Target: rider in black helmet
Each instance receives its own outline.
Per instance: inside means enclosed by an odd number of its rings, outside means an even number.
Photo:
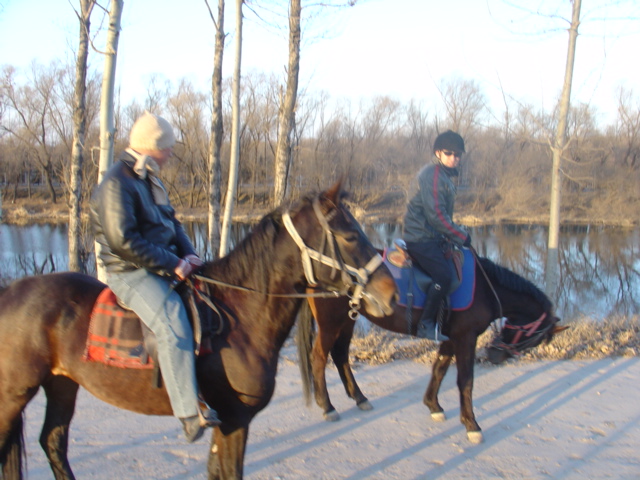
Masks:
[[[456,188],[452,179],[458,175],[457,169],[462,155],[465,151],[464,139],[457,133],[449,130],[437,136],[433,146],[434,161],[423,167],[412,184],[405,216],[403,237],[412,260],[431,276],[433,282],[429,288],[425,307],[417,328],[416,336],[437,341],[449,340],[440,331],[437,319],[440,308],[455,281],[455,272],[450,253],[452,243],[458,247],[471,245],[471,237],[467,231],[452,221],[456,192]]]

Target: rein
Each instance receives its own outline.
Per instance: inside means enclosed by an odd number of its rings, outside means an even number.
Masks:
[[[523,350],[525,350],[531,346],[537,344],[539,339],[545,335],[553,326],[553,322],[550,322],[548,326],[539,330],[538,329],[548,314],[545,312],[536,320],[528,324],[522,326],[518,326],[507,324],[503,325],[503,329],[516,330],[515,336],[512,342],[508,344],[497,338],[491,343],[491,347],[498,349],[507,351],[512,356],[519,356]],[[523,336],[527,337],[520,341]]]
[[[326,216],[322,214],[318,197],[313,200],[314,211],[324,233],[321,250],[324,250],[325,244],[329,244],[330,257],[307,246],[294,225],[289,212],[285,212],[282,217],[286,230],[299,248],[304,272],[310,288],[316,288],[318,283],[315,279],[312,260],[333,268],[333,277],[337,271],[341,272],[345,289],[338,291],[324,291],[312,293],[299,293],[279,294],[261,291],[217,280],[197,274],[191,275],[198,280],[219,286],[272,297],[289,298],[336,298],[342,296],[348,296],[351,309],[349,315],[357,316],[360,305],[360,301],[365,294],[364,289],[369,280],[370,275],[383,263],[382,257],[379,253],[373,256],[364,267],[358,269],[345,264],[336,247],[335,237],[330,227]],[[353,291],[350,295],[348,290],[353,287]],[[199,292],[202,297],[204,292]]]

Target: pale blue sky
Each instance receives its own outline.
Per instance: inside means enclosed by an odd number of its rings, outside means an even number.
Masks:
[[[365,0],[355,6],[316,23],[314,32],[324,27],[331,31],[330,36],[305,44],[302,54],[300,86],[313,91],[326,91],[334,98],[369,99],[376,95],[388,95],[403,101],[417,99],[429,107],[437,107],[439,99],[435,85],[454,76],[474,80],[480,85],[497,115],[503,110],[500,88],[517,100],[550,110],[561,89],[567,53],[567,33],[565,29],[545,36],[521,35],[511,32],[539,31],[546,27],[567,28],[563,22],[532,20],[522,12],[512,9],[502,0],[461,0],[448,2],[427,0]],[[156,73],[172,80],[187,76],[202,92],[209,89],[213,55],[214,29],[203,0],[125,0],[117,74],[125,102],[136,95],[143,97],[150,74]],[[633,67],[640,41],[640,7],[630,2],[627,8],[592,10],[595,5],[606,5],[610,0],[584,0],[583,5],[583,23],[578,43],[572,101],[593,104],[601,114],[603,124],[611,119],[616,107],[616,89],[621,85],[634,90],[640,97],[640,72]],[[0,0],[0,63],[25,68],[35,59],[42,63],[70,57],[77,41],[77,23],[69,0]],[[287,58],[286,36],[268,30],[257,23],[253,14],[245,10],[243,61],[241,69],[283,73]],[[232,76],[234,1],[228,0],[225,29],[228,33],[224,76]],[[570,18],[570,1],[547,0],[536,4],[558,5],[558,14]],[[597,17],[636,17],[635,21],[592,22]],[[94,54],[90,60],[98,70],[102,70],[101,58]],[[92,29],[97,30],[99,16],[95,14]],[[105,41],[99,37],[97,44],[102,47]]]

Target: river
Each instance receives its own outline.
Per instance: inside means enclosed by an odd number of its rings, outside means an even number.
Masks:
[[[640,312],[640,228],[628,229],[588,226],[584,227],[563,227],[560,238],[561,281],[556,297],[558,314],[565,320],[588,317],[597,320],[622,316],[630,317]],[[37,224],[22,226],[0,224],[0,279],[4,283],[28,274],[67,270],[68,262],[67,226],[63,224]],[[544,282],[544,271],[546,254],[547,228],[540,226],[502,225],[471,228],[474,247],[479,253],[510,269],[542,288]],[[379,224],[363,225],[366,234],[377,248],[384,248],[400,235],[399,224]],[[206,256],[208,251],[205,247],[206,226],[202,223],[187,223],[186,228],[200,254]],[[250,225],[238,224],[232,229],[233,243],[248,232]],[[89,271],[95,271],[94,260],[90,259]]]

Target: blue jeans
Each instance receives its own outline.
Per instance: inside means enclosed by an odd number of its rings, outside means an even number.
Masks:
[[[134,311],[156,336],[160,368],[174,415],[179,418],[197,415],[197,404],[198,404],[193,335],[184,304],[179,294],[171,289],[171,279],[154,274],[143,268],[129,272],[107,274],[107,283],[118,298],[127,306]]]

